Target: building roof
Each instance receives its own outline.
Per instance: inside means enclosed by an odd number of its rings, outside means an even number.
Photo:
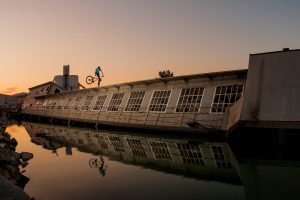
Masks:
[[[244,78],[248,75],[247,74],[248,69],[243,69],[239,70],[234,70],[228,71],[214,72],[197,74],[187,75],[177,76],[165,78],[159,78],[144,80],[136,81],[132,82],[128,82],[117,84],[112,85],[104,86],[101,88],[118,87],[126,85],[132,86],[135,85],[140,85],[142,84],[147,85],[155,83],[159,83],[162,82],[167,83],[171,81],[176,81],[181,80],[188,81],[192,79],[205,78],[211,80],[214,78],[218,77],[231,76],[235,76],[238,78]]]
[[[300,51],[300,49],[292,49],[292,50],[288,48],[285,48],[280,51],[267,52],[259,53],[250,54],[250,56],[261,55],[267,54],[282,53],[295,52]]]
[[[110,85],[92,88],[87,88],[82,90],[88,91],[86,90],[102,89],[115,88],[119,88],[122,86],[129,86],[131,87],[135,85],[148,85],[156,83],[167,83],[171,81],[176,81],[181,80],[188,81],[192,79],[205,78],[212,80],[212,79],[217,77],[234,76],[237,78],[246,78],[248,70],[249,69],[242,69],[238,70],[232,70],[228,71],[214,72],[197,74],[178,76],[171,77],[165,78],[159,78],[144,80],[136,81],[132,82],[128,82],[117,84]],[[41,97],[51,95],[57,95],[55,94],[43,94],[35,97]],[[30,89],[34,88],[47,84],[47,83],[36,86]],[[78,90],[76,91],[69,91],[72,92],[77,92]]]
[[[0,96],[5,97],[9,97],[11,95],[3,94],[0,93]]]
[[[11,96],[13,96],[17,98],[22,98],[27,96],[28,94],[29,93],[21,92],[23,93],[18,93]]]
[[[29,90],[36,89],[36,88],[44,86],[49,85],[53,83],[54,82],[50,81],[39,85],[34,86],[30,88],[29,89]]]

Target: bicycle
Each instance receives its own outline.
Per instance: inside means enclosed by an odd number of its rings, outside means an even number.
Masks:
[[[100,159],[94,158],[90,158],[89,162],[89,166],[92,168],[98,168],[101,175],[104,177],[106,173],[107,167],[107,165],[104,165],[104,160],[102,156],[100,156]]]
[[[91,158],[89,161],[89,166],[92,168],[98,168],[101,164],[101,160],[99,160],[96,158]]]
[[[97,85],[100,85],[100,82],[103,80],[100,78],[104,76],[100,76],[100,77],[88,75],[86,78],[86,82],[87,84],[91,84],[97,81],[98,81],[99,84]]]

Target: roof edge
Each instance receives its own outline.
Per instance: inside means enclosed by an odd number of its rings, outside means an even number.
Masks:
[[[259,53],[249,54],[250,56],[261,55],[267,54],[282,53],[286,53],[291,52],[300,51],[300,49],[291,49],[287,50],[283,50],[279,51],[267,52]]]

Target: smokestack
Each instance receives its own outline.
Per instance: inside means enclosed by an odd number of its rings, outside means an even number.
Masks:
[[[70,66],[68,65],[64,65],[63,68],[63,74],[64,76],[68,76],[70,73]]]
[[[64,83],[64,88],[67,92],[68,88],[68,77],[70,73],[70,66],[68,65],[64,65],[63,68]]]

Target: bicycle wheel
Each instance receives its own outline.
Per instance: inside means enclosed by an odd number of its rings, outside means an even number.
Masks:
[[[91,158],[89,161],[89,165],[91,168],[95,168],[99,166],[99,161],[95,158]]]
[[[93,77],[89,75],[89,76],[86,77],[86,83],[88,84],[92,84],[94,82],[94,78]]]

